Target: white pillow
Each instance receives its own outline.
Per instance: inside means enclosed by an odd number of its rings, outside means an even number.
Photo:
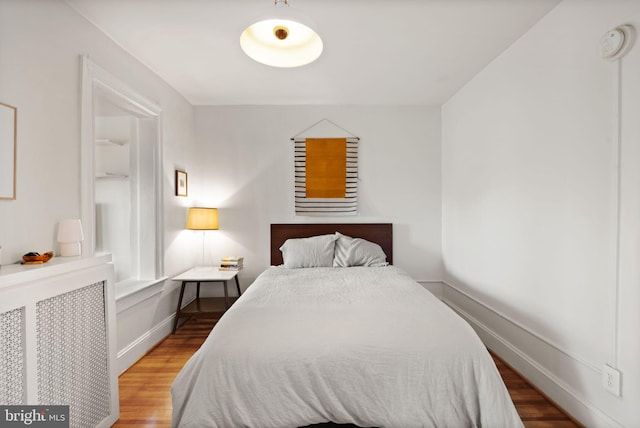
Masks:
[[[292,268],[332,267],[333,265],[335,243],[337,236],[333,234],[328,235],[322,235],[306,238],[295,238],[287,239],[280,249],[282,253],[285,268]]]
[[[334,267],[351,267],[356,266],[377,267],[388,266],[385,253],[379,245],[361,238],[353,238],[336,232],[337,241],[335,247],[335,254],[333,264]]]

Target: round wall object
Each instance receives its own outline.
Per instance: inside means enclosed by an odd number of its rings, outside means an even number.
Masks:
[[[620,58],[627,53],[632,45],[634,36],[634,30],[632,26],[628,25],[622,25],[607,32],[601,39],[601,54],[604,59],[613,60]]]

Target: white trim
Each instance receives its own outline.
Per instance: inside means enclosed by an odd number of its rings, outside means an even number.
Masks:
[[[101,84],[103,88],[111,92],[121,98],[128,104],[132,105],[139,109],[139,113],[149,117],[154,116],[159,116],[163,109],[156,103],[144,97],[117,78],[90,60],[86,54],[81,56],[84,71],[88,73],[85,77],[89,77],[91,83],[93,82]]]
[[[482,302],[443,280],[443,296],[442,301],[453,309],[473,327],[487,347],[492,350],[567,412],[586,426],[624,428],[621,424],[613,419],[591,401],[595,399],[599,402],[600,394],[608,394],[600,388],[601,370],[583,359],[574,356]],[[565,373],[567,368],[571,369],[567,378],[552,372],[553,367],[559,373]],[[545,360],[549,367],[535,359]]]
[[[155,120],[156,128],[156,134],[157,144],[154,144],[154,158],[153,162],[154,168],[153,174],[156,185],[155,188],[155,213],[156,225],[155,232],[156,246],[157,250],[155,256],[155,274],[157,278],[164,275],[164,209],[164,195],[163,184],[164,180],[163,173],[163,150],[162,117],[160,113]]]
[[[95,245],[93,233],[95,229],[95,203],[94,167],[95,152],[94,145],[85,142],[93,140],[94,133],[93,112],[94,105],[93,92],[93,73],[98,71],[93,68],[91,63],[86,56],[81,56],[82,72],[81,105],[81,116],[80,120],[81,130],[81,178],[80,182],[81,188],[81,219],[86,235],[82,244],[83,248],[83,254],[90,255],[95,254]]]
[[[175,313],[169,316],[134,340],[117,353],[117,365],[118,373],[121,374],[132,366],[150,350],[154,346],[171,334],[173,326],[173,321],[175,317]]]
[[[437,297],[441,299],[443,295],[443,285],[442,281],[436,280],[419,280],[415,282],[417,282]]]
[[[461,294],[475,303],[490,311],[494,314],[530,335],[561,353],[572,359],[598,374],[602,374],[602,368],[597,364],[593,363],[570,352],[551,340],[537,333],[532,331],[518,322],[511,319],[491,306],[479,300],[457,287],[443,280],[442,284]]]
[[[132,307],[162,292],[164,285],[164,281],[168,279],[166,276],[161,278],[150,280],[135,281],[125,284],[120,283],[116,284],[116,306],[118,314],[123,311]]]
[[[113,102],[136,116],[153,120],[155,125],[155,139],[153,143],[153,176],[155,191],[154,215],[155,219],[155,252],[154,257],[156,278],[162,277],[164,270],[164,237],[162,155],[162,107],[144,97],[124,83],[91,61],[87,55],[81,56],[82,72],[81,113],[81,218],[86,232],[83,244],[83,254],[91,256],[95,253],[95,242],[94,238],[95,224],[95,169],[94,160],[95,156],[94,141],[94,110],[96,106],[96,91],[104,94]]]

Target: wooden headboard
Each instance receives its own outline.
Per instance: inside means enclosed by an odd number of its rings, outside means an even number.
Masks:
[[[364,239],[376,243],[381,246],[387,257],[387,262],[393,264],[393,225],[390,223],[296,223],[292,224],[271,224],[271,265],[279,265],[283,264],[282,254],[279,249],[286,240],[290,238],[302,238],[338,232],[351,237]]]

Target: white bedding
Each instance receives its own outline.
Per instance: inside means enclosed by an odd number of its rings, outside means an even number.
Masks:
[[[173,427],[298,427],[321,422],[351,423],[364,427],[467,427],[516,428],[522,424],[491,357],[471,327],[450,309],[399,269],[394,267],[364,268],[324,268],[290,269],[271,267],[262,274],[219,321],[204,344],[185,365],[172,386]]]

